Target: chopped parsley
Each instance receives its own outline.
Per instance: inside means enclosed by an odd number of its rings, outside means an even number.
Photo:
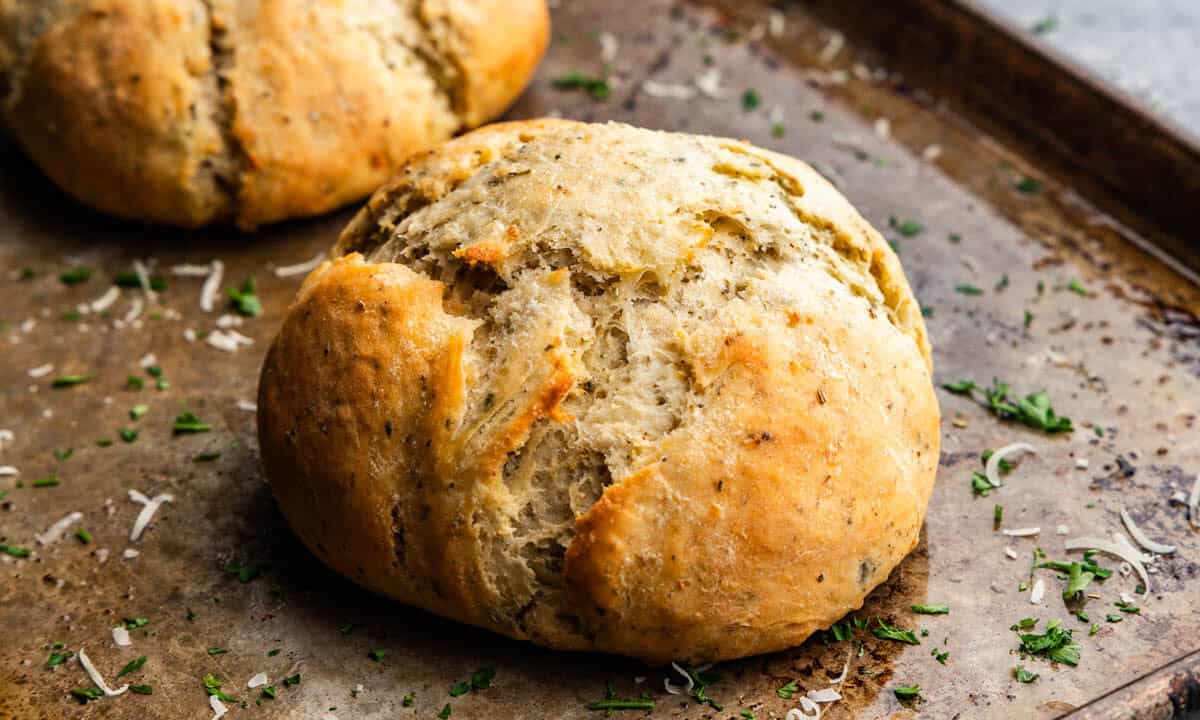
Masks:
[[[755,713],[749,709],[743,709],[739,714],[740,720],[757,720]]]
[[[844,619],[834,624],[829,628],[836,642],[840,642],[853,639],[853,627],[851,619]]]
[[[117,679],[140,669],[147,662],[147,657],[143,655],[130,662],[121,669],[116,676]]]
[[[222,655],[228,653],[228,650],[222,648],[214,647],[212,648],[208,648],[206,651],[208,655],[213,656]]]
[[[368,657],[372,660],[376,662],[382,662],[385,658],[387,653],[387,649],[371,649],[368,653]]]
[[[92,271],[88,268],[83,266],[79,266],[63,272],[59,275],[60,282],[68,286],[72,286],[84,283],[89,280],[92,275]]]
[[[916,604],[911,606],[912,612],[919,614],[937,615],[938,614],[948,614],[950,610],[949,604]]]
[[[22,281],[27,281],[36,278],[36,273],[32,268],[28,267],[23,267],[19,273],[19,279]]]
[[[816,123],[820,123],[824,121],[825,117],[825,113],[819,110],[815,110],[810,113],[810,119]]]
[[[871,629],[872,634],[879,638],[914,645],[919,645],[920,641],[912,630],[908,630],[886,624],[882,619],[877,619],[878,626]]]
[[[919,697],[921,690],[919,683],[914,685],[904,686],[896,686],[893,691],[896,697],[903,700],[911,699]]]
[[[956,285],[954,289],[957,293],[970,296],[978,296],[983,295],[984,291],[980,288],[972,284],[966,283],[961,283]]]
[[[227,293],[231,299],[232,306],[241,314],[245,316],[255,317],[261,314],[262,310],[261,302],[256,294],[256,289],[254,280],[252,276],[246,279],[240,288],[228,288]]]
[[[1112,575],[1112,570],[1098,565],[1091,559],[1095,554],[1089,551],[1080,562],[1054,561],[1047,561],[1039,563],[1034,567],[1037,569],[1052,569],[1069,575],[1073,564],[1079,564],[1082,570],[1089,572],[1097,579],[1101,580],[1106,579]]]
[[[793,699],[794,695],[800,690],[795,680],[788,680],[790,681],[783,686],[776,689],[776,695],[782,699],[789,700]]]
[[[1023,424],[1049,433],[1068,432],[1074,430],[1070,418],[1057,416],[1046,391],[1040,391],[1027,395],[1022,399],[1015,400],[1009,396],[1010,385],[995,379],[991,388],[980,387],[972,381],[966,380],[942,384],[943,388],[953,393],[965,395],[975,398],[978,390],[984,397],[978,401],[1002,420],[1015,420]]]
[[[1034,316],[1032,312],[1027,309],[1023,311],[1023,326],[1026,330],[1031,326]]]
[[[1049,620],[1047,624],[1045,633],[1040,634],[1030,633],[1019,633],[1020,643],[1020,652],[1032,655],[1042,655],[1053,661],[1063,663],[1073,667],[1078,664],[1080,657],[1080,647],[1073,639],[1071,630],[1064,629],[1057,620]]]
[[[995,525],[999,525],[1002,523],[1003,513],[1003,507],[998,504],[994,504],[993,515],[993,520]]]
[[[145,415],[149,409],[148,405],[143,404],[139,404],[130,409],[129,414],[131,419],[136,420]]]
[[[354,624],[348,623],[339,628],[339,633],[344,636],[348,636],[352,633],[354,629]]]
[[[125,271],[117,274],[114,278],[113,284],[126,288],[141,288],[141,281],[139,275],[133,271]],[[153,291],[161,292],[167,290],[167,284],[165,278],[160,275],[156,275],[148,277],[148,285]]]
[[[909,238],[913,237],[921,233],[925,228],[923,224],[917,221],[909,219],[903,221],[899,221],[894,217],[889,217],[889,226],[896,230],[902,237]]]
[[[1027,670],[1021,665],[1017,665],[1014,669],[1014,676],[1017,681],[1021,683],[1031,683],[1037,680],[1039,677],[1038,673],[1033,673]]]
[[[595,100],[604,101],[608,99],[611,93],[611,87],[606,76],[600,75],[593,76],[577,71],[570,71],[552,80],[552,86],[558,90],[583,90]]]
[[[121,427],[118,431],[118,434],[121,440],[126,443],[134,443],[138,437],[138,431],[134,429]]]
[[[29,549],[17,546],[0,544],[0,552],[16,558],[25,558],[29,557],[32,551]]]
[[[72,689],[70,692],[72,696],[79,700],[80,704],[86,704],[91,701],[101,698],[104,694],[99,688],[93,687],[88,688]]]
[[[299,673],[285,678],[283,682],[284,686],[287,687],[301,684],[301,675]]]
[[[753,111],[759,107],[761,103],[761,98],[758,92],[754,88],[749,88],[742,93],[741,101],[743,110],[747,112]]]
[[[66,450],[54,449],[53,451],[53,455],[57,461],[62,462],[70,458],[73,454],[73,448],[67,448]]]
[[[104,448],[109,447],[113,444],[112,440],[105,438],[95,440],[95,446]]]
[[[1008,274],[1004,273],[1001,277],[999,281],[998,280],[993,289],[998,292],[1003,290],[1007,288],[1010,283]]]
[[[176,417],[173,427],[173,434],[177,435],[182,434],[207,432],[211,430],[211,426],[203,422],[193,413],[189,411],[182,414]]]
[[[949,652],[933,648],[931,652],[931,656],[938,662],[943,665],[946,665],[946,661],[949,656]]]
[[[1088,296],[1089,292],[1078,279],[1072,279],[1067,287],[1070,291],[1083,296]]]
[[[142,617],[127,618],[129,617],[123,619],[123,623],[127,630],[131,630],[141,628],[147,625],[149,621],[148,618]]]
[[[468,682],[463,681],[454,684],[449,688],[449,696],[456,698],[466,694],[470,692],[470,686]]]
[[[415,692],[410,692],[403,696],[402,701],[402,706],[406,707],[410,707],[414,705],[415,701]]]
[[[601,700],[589,703],[586,708],[592,711],[604,711],[606,716],[611,716],[614,711],[621,710],[652,710],[655,706],[655,702],[650,695],[645,693],[638,699],[620,698],[613,688],[612,681],[606,683],[605,697]]]
[[[49,475],[49,476],[32,481],[32,486],[36,488],[55,487],[61,484],[61,480],[53,474]]]
[[[144,386],[144,381],[139,377],[130,374],[127,378],[125,388],[133,390],[141,390]]]
[[[786,133],[786,126],[781,122],[777,121],[772,123],[771,130],[772,137],[777,138],[782,138]]]
[[[982,497],[988,497],[991,490],[995,489],[985,475],[977,471],[973,471],[971,479],[973,492]]]
[[[282,648],[275,648],[270,650],[265,654],[269,657],[273,657],[278,655],[282,650]]]
[[[129,685],[129,691],[136,694],[147,695],[153,695],[153,688],[149,685]]]
[[[489,688],[491,682],[494,678],[496,674],[494,668],[487,667],[476,670],[472,675],[471,680],[471,690],[477,691]]]
[[[207,452],[201,453],[193,457],[193,463],[202,463],[214,461],[221,457],[222,453],[218,451],[211,451]]]
[[[1030,31],[1036,35],[1044,35],[1053,31],[1058,28],[1058,18],[1054,15],[1050,15],[1034,23]]]
[[[196,619],[197,615],[191,608],[186,608],[186,619],[188,622],[192,622]]]
[[[234,699],[222,691],[220,678],[212,674],[206,674],[203,678],[204,688],[208,696],[216,696],[220,701],[233,703],[238,702]]]
[[[1111,613],[1106,615],[1107,622],[1112,623],[1117,623],[1122,622],[1124,618],[1121,614],[1115,613]]]
[[[92,543],[93,537],[89,531],[85,528],[81,528],[76,531],[75,535],[81,543],[86,545]]]
[[[1123,601],[1118,601],[1113,604],[1122,612],[1132,614],[1140,614],[1140,607],[1137,606],[1131,603],[1127,603]]]
[[[262,697],[268,699],[276,699],[277,695],[277,689],[273,686],[267,686],[262,689],[261,694]]]
[[[224,571],[228,574],[237,578],[240,583],[249,583],[261,574],[262,567],[257,565],[243,565],[231,562],[226,564]]]
[[[57,666],[70,659],[75,655],[69,651],[63,651],[61,652],[51,652],[46,662],[46,667],[49,668]],[[60,643],[56,645],[62,645]]]
[[[448,702],[443,708],[436,716],[441,720],[446,720],[451,716],[452,710],[451,706]]]
[[[91,376],[87,375],[73,374],[56,377],[52,382],[52,387],[57,388],[71,387],[86,383],[91,380]]]
[[[1035,179],[1028,177],[1024,177],[1013,186],[1020,192],[1026,194],[1035,194],[1040,192],[1042,188],[1042,184]]]

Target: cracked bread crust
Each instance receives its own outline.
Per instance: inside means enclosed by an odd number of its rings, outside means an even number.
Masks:
[[[408,155],[501,114],[530,79],[547,43],[549,22],[544,0],[350,0],[332,4],[296,0],[49,0],[39,3],[0,0],[0,122],[56,184],[88,206],[122,217],[187,227],[232,222],[247,230],[263,223],[324,212],[373,192]]]
[[[854,610],[916,544],[938,464],[939,416],[924,325],[897,259],[885,242],[825,180],[803,163],[738,141],[545,119],[488,126],[411,159],[346,228],[329,261],[308,277],[267,356],[260,384],[258,422],[264,465],[281,508],[298,535],[325,563],[369,588],[439,614],[554,648],[606,650],[655,662],[727,659],[789,647]]]

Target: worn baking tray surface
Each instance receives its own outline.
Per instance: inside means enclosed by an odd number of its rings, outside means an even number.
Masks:
[[[856,614],[928,631],[913,648],[858,633],[864,644],[812,641],[792,651],[718,665],[719,681],[707,689],[723,710],[663,692],[665,672],[616,657],[548,652],[386,602],[329,573],[289,534],[260,475],[252,415],[236,403],[254,398],[258,364],[299,281],[274,277],[269,266],[301,261],[327,249],[351,212],[275,227],[251,237],[224,230],[195,233],[139,228],[91,215],[62,198],[9,145],[0,150],[0,263],[5,300],[0,367],[0,425],[17,436],[0,451],[0,463],[20,467],[22,488],[1,477],[0,543],[34,546],[33,536],[70,511],[80,510],[95,541],[86,547],[70,535],[23,560],[0,559],[0,717],[207,718],[204,674],[218,674],[227,693],[248,703],[231,717],[429,718],[450,704],[454,718],[580,718],[609,682],[620,696],[653,695],[656,718],[781,717],[798,703],[775,692],[791,679],[806,691],[827,687],[852,657],[842,701],[826,707],[824,717],[1052,717],[1068,712],[1200,647],[1194,586],[1200,547],[1171,493],[1188,489],[1200,461],[1195,425],[1200,395],[1200,332],[1192,314],[1200,304],[1197,289],[1130,244],[1124,230],[937,103],[936,88],[920,93],[848,45],[824,61],[832,35],[801,8],[789,7],[780,37],[762,7],[727,14],[707,7],[638,3],[573,3],[555,10],[554,40],[546,64],[510,117],[553,114],[739,137],[807,159],[840,185],[865,216],[895,241],[915,292],[928,310],[938,380],[1005,378],[1023,392],[1045,388],[1078,430],[1058,438],[1000,422],[961,397],[944,394],[943,461],[922,544]],[[1119,530],[1118,507],[1125,505],[1152,537],[1179,545],[1178,553],[1160,560],[1141,614],[1110,625],[1102,619],[1137,580],[1118,576],[1099,586],[1087,612],[1102,625],[1095,637],[1061,605],[1061,583],[1046,570],[1047,598],[1035,607],[1017,585],[1027,579],[1034,540],[1002,537],[993,527],[993,503],[1004,506],[1004,527],[1041,526],[1039,544],[1052,558],[1064,559],[1059,524],[1077,536]],[[182,340],[184,329],[212,330],[216,319],[197,310],[200,280],[169,277],[159,316],[120,330],[94,316],[67,322],[59,316],[106,289],[99,279],[67,289],[56,274],[75,263],[92,267],[98,279],[128,269],[135,258],[152,258],[161,270],[179,262],[225,261],[227,286],[255,276],[265,312],[237,329],[256,342],[232,355]],[[153,685],[153,696],[126,695],[79,706],[67,692],[90,684],[75,661],[47,670],[48,647],[85,648],[107,678],[139,654],[150,658],[142,670],[121,680]],[[1012,624],[1026,616],[1063,619],[1083,647],[1079,668],[1018,659]],[[989,498],[974,497],[969,482],[981,449],[1026,440],[1040,448]],[[601,72],[601,33],[610,33],[618,45],[607,101],[551,87],[568,71]],[[646,94],[644,80],[685,84],[712,68],[720,69],[720,98],[666,99]],[[176,496],[137,544],[126,541],[138,507],[125,497],[129,488]],[[171,389],[123,390],[145,353],[155,353]],[[491,688],[452,699],[449,688],[483,666],[497,670]],[[211,433],[171,437],[171,421],[186,408],[214,426]],[[115,648],[109,630],[126,617],[148,617],[128,648]],[[257,701],[245,681],[261,670],[279,690],[279,699]],[[95,375],[86,385],[54,391],[48,380],[69,372]],[[949,603],[948,616],[916,616],[907,608],[919,602]],[[901,704],[891,689],[918,682],[922,700]],[[1019,685],[1010,672],[1019,661],[1042,678]],[[262,567],[261,575],[243,584],[226,566]],[[123,316],[136,292],[125,290],[111,313]],[[60,486],[34,489],[31,482],[54,471]],[[137,426],[137,442],[121,443],[117,429]],[[48,362],[52,375],[32,380],[26,371]],[[934,164],[919,159],[935,143],[942,151]],[[151,409],[135,422],[127,414],[139,402]],[[203,451],[221,451],[215,462],[192,462]],[[282,679],[298,672],[302,683],[284,689]],[[965,284],[984,290],[978,297],[955,291]],[[70,447],[74,454],[59,462],[51,451]],[[34,269],[36,279],[19,280],[21,267]],[[1085,296],[1067,289],[1073,279],[1088,290]],[[949,651],[945,667],[930,654]]]

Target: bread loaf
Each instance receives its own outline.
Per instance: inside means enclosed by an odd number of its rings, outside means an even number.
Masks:
[[[329,261],[307,278],[265,360],[259,391],[259,430],[265,471],[289,524],[319,559],[364,586],[435,613],[554,648],[604,650],[656,662],[724,660],[792,646],[856,608],[916,544],[939,458],[939,410],[931,382],[930,352],[922,317],[893,251],[830,184],[802,162],[734,140],[550,120],[488,126],[411,159],[346,228]]]
[[[548,42],[548,17],[544,0],[257,0],[0,0],[0,122],[55,183],[84,203],[104,212],[135,219],[190,227],[232,221],[245,228],[277,220],[320,213],[373,192],[406,156],[501,114],[529,80]]]

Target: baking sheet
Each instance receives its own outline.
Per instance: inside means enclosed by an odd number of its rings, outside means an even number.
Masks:
[[[219,674],[234,717],[430,718],[450,704],[453,718],[584,718],[610,682],[620,696],[653,695],[656,718],[782,717],[799,703],[775,692],[792,679],[805,691],[826,688],[851,658],[842,701],[828,706],[823,717],[1058,717],[1198,648],[1200,617],[1195,607],[1200,541],[1168,497],[1189,487],[1200,463],[1196,418],[1200,408],[1200,292],[1132,243],[1128,233],[1017,155],[941,107],[934,89],[916,89],[849,44],[832,54],[833,34],[802,7],[788,6],[781,26],[763,6],[725,9],[662,2],[570,3],[554,9],[554,38],[546,64],[509,117],[562,116],[739,137],[804,158],[840,185],[863,214],[895,242],[914,290],[928,311],[938,380],[1005,378],[1023,392],[1044,388],[1079,429],[1061,438],[999,422],[963,398],[940,392],[945,420],[942,463],[921,546],[856,614],[930,631],[912,648],[857,632],[862,645],[813,640],[792,651],[721,664],[709,693],[723,710],[662,690],[669,671],[610,656],[544,651],[386,602],[329,573],[290,536],[260,474],[252,414],[237,405],[254,397],[260,359],[300,279],[274,277],[270,267],[303,261],[328,248],[353,210],[244,235],[223,229],[196,233],[134,227],[85,212],[57,193],[10,145],[0,149],[0,277],[6,301],[0,312],[0,427],[14,431],[0,463],[20,467],[22,488],[1,477],[0,542],[36,548],[30,560],[0,559],[0,717],[208,718],[204,675]],[[1094,637],[1061,606],[1059,581],[1046,570],[1047,598],[1037,607],[1020,591],[1035,543],[1062,560],[1061,524],[1074,536],[1119,531],[1122,504],[1152,537],[1178,545],[1177,554],[1159,560],[1142,613],[1109,625],[1102,618],[1137,580],[1114,576],[1087,609],[1102,627]],[[169,276],[157,318],[144,314],[140,327],[113,328],[112,319],[62,320],[63,312],[99,297],[112,273],[129,269],[135,257],[154,261],[160,272],[177,263],[224,261],[227,287],[254,275],[265,312],[236,329],[256,342],[232,355],[182,340],[185,329],[212,331],[218,314],[197,310],[201,280]],[[139,654],[149,661],[122,681],[153,685],[152,696],[129,695],[78,705],[68,690],[90,685],[76,661],[44,667],[55,642],[86,651],[107,678]],[[1077,669],[1017,658],[1013,622],[1027,616],[1062,619],[1083,646]],[[969,480],[981,450],[1020,439],[1039,447],[991,498],[973,497]],[[603,73],[602,48],[616,42],[607,101],[551,85],[568,71]],[[647,94],[645,80],[688,86],[712,69],[720,70],[718,98],[666,99]],[[127,539],[139,507],[125,496],[130,489],[175,495],[138,543]],[[85,547],[71,535],[40,548],[32,537],[73,510],[95,539]],[[123,389],[147,352],[163,367],[171,389]],[[449,688],[484,666],[497,671],[490,688],[451,698]],[[171,437],[172,419],[187,409],[214,426],[210,433]],[[1004,505],[1004,527],[1041,526],[1039,539],[1005,538],[993,529],[993,504]],[[127,617],[147,617],[126,648],[115,647],[109,630]],[[97,277],[71,289],[58,282],[57,273],[76,264],[90,266]],[[245,682],[258,671],[267,673],[279,698],[263,701]],[[71,372],[94,375],[86,385],[52,390],[50,378]],[[951,604],[948,616],[916,616],[907,607],[922,602]],[[1010,671],[1019,662],[1042,676],[1034,684],[1017,684]],[[892,688],[918,683],[921,700],[901,703]],[[225,569],[231,564],[262,569],[245,584]],[[123,316],[137,291],[125,289],[110,313]],[[134,444],[117,439],[121,426],[140,429]],[[53,471],[62,481],[57,487],[30,487]],[[37,380],[26,372],[47,362],[55,369]],[[1029,176],[1041,186],[1032,194],[1015,188]],[[135,422],[127,412],[139,402],[151,409]],[[908,237],[897,229],[907,220],[923,228]],[[222,452],[216,462],[192,462],[205,451]],[[984,290],[978,297],[955,291],[966,283]],[[282,678],[300,673],[301,684],[284,688]],[[1085,296],[1066,289],[1073,279],[1088,290]],[[931,653],[950,652],[943,667]]]

